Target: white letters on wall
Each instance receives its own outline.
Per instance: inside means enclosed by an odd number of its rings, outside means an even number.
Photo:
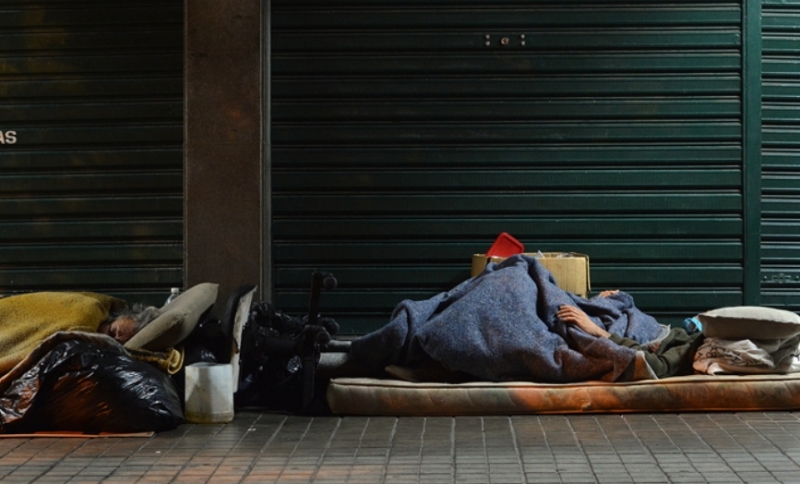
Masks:
[[[4,131],[0,130],[0,144],[15,144],[17,141],[17,131]]]

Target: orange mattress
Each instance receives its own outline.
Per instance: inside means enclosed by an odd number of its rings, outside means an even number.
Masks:
[[[606,413],[714,411],[785,410],[800,409],[800,374],[773,375],[695,375],[633,382],[609,383],[596,381],[571,384],[545,384],[525,382],[475,382],[454,384],[440,383],[414,383],[397,380],[358,378],[333,378],[327,388],[327,400],[333,413],[342,415],[437,416]]]

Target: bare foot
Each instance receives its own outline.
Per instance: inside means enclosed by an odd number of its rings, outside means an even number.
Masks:
[[[599,293],[598,297],[603,297],[603,298],[611,296],[616,294],[620,292],[619,290],[606,290]]]
[[[565,305],[560,307],[556,314],[559,319],[570,324],[572,324],[587,333],[599,337],[608,338],[611,334],[601,328],[593,322],[585,312],[574,306],[569,306]]]

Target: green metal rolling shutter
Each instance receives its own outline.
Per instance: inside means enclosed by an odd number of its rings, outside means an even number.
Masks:
[[[404,298],[424,299],[467,278],[471,254],[484,251],[502,230],[513,234],[532,251],[572,251],[590,254],[594,289],[621,287],[633,293],[642,308],[672,324],[707,308],[743,302],[744,248],[742,54],[742,4],[722,1],[632,2],[542,1],[517,2],[353,0],[349,1],[277,0],[272,2],[272,179],[274,300],[281,309],[301,312],[307,303],[308,272],[316,268],[334,272],[341,287],[323,299],[323,311],[336,316],[347,332],[365,332],[385,323],[392,308]]]
[[[95,290],[113,294],[135,301],[162,302],[170,286],[182,286],[182,63],[183,1],[168,0],[45,1],[14,0],[0,7],[0,129],[6,136],[0,146],[0,292],[4,294],[37,290]]]
[[[763,137],[762,286],[764,305],[800,308],[800,22],[800,2],[774,1],[762,1],[763,17]]]

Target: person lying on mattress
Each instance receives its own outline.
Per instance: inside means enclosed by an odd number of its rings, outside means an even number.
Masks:
[[[41,343],[51,336],[59,332],[78,331],[92,333],[98,332],[112,337],[122,344],[128,341],[136,333],[159,315],[158,309],[137,304],[129,309],[123,300],[100,294],[84,292],[36,292],[0,298],[0,376],[6,373],[24,358]]]
[[[388,324],[373,332],[355,339],[351,345],[350,358],[374,369],[402,370],[433,367],[443,367],[464,378],[486,381],[530,381],[548,383],[582,382],[590,380],[627,381],[658,377],[644,356],[645,350],[667,336],[671,330],[637,308],[631,295],[621,291],[612,291],[587,299],[559,288],[553,276],[536,258],[518,254],[496,264],[489,264],[481,274],[465,281],[450,290],[423,301],[403,301],[396,307]],[[563,320],[558,314],[563,306],[574,307],[585,313],[591,323],[604,331],[634,342],[642,348],[629,347],[585,331],[575,324],[577,313],[564,313],[571,321]]]
[[[636,350],[643,358],[656,379],[693,374],[744,374],[791,373],[800,371],[800,323],[796,314],[787,311],[761,307],[739,307],[723,308],[717,311],[757,313],[759,318],[766,314],[761,328],[728,328],[732,339],[708,337],[696,327],[690,330],[679,327],[673,327],[663,339],[643,345],[632,339],[610,333],[597,324],[583,311],[577,307],[565,305],[560,307],[557,313],[559,319],[597,338],[605,338],[618,345]],[[418,367],[410,368],[390,366],[386,370],[395,377],[412,381],[464,382],[474,380],[469,374],[451,370],[436,362],[428,362]],[[608,297],[621,291],[602,291],[597,297]],[[765,336],[772,331],[778,331],[778,335]],[[763,324],[771,325],[771,329],[763,330]],[[794,325],[794,329],[786,328],[788,322]]]
[[[547,383],[562,383],[592,381],[629,381],[659,378],[709,370],[692,365],[699,353],[710,361],[729,349],[711,345],[701,332],[690,334],[685,330],[664,325],[637,308],[631,295],[621,291],[607,291],[589,300],[560,289],[551,273],[534,258],[519,254],[497,264],[489,264],[483,273],[427,300],[402,302],[396,307],[388,324],[377,330],[353,340],[343,364],[326,365],[335,357],[323,355],[321,371],[334,375],[370,376],[385,371],[396,377],[432,381],[529,381]],[[797,345],[800,340],[800,333],[781,343],[780,351],[800,368]],[[760,372],[774,372],[767,364]],[[753,361],[746,361],[742,366],[754,366]]]
[[[704,334],[698,331],[688,332],[683,328],[673,328],[655,343],[642,344],[633,339],[608,332],[592,320],[586,312],[573,305],[564,305],[559,307],[556,316],[559,320],[572,326],[593,337],[607,339],[617,345],[633,349],[641,355],[655,378],[692,374],[695,353],[704,340]],[[452,382],[462,382],[476,380],[466,372],[453,370],[446,366],[432,360],[415,367],[404,367],[390,364],[385,370],[391,375],[409,381]],[[595,296],[595,300],[616,296],[628,296],[618,290],[606,290]],[[344,376],[342,367],[336,369],[336,376]],[[348,371],[353,372],[356,365],[349,361]]]

